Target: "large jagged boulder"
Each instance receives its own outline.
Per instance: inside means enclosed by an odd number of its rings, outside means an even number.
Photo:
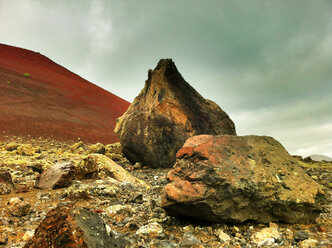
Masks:
[[[102,218],[92,210],[84,208],[77,208],[71,205],[60,205],[49,211],[44,219],[37,228],[33,237],[26,243],[25,248],[49,247],[60,248],[69,248],[73,247],[82,248],[108,247],[113,248],[113,247],[122,248],[127,247],[128,243],[124,238],[115,236],[112,232],[108,231]]]
[[[166,185],[162,199],[162,205],[170,214],[188,216],[214,222],[242,222],[249,220],[264,223],[280,221],[290,223],[304,223],[313,222],[322,210],[322,206],[324,202],[324,194],[320,186],[303,171],[278,141],[270,137],[262,136],[199,135],[189,138],[177,154],[177,162],[168,175],[169,184]]]
[[[176,152],[180,149],[188,137],[200,134],[228,134],[235,135],[236,133],[234,124],[227,114],[215,103],[204,98],[184,80],[171,59],[161,59],[154,70],[149,70],[148,77],[145,83],[145,87],[130,106],[125,114],[117,120],[115,131],[123,148],[123,152],[128,159],[134,162],[140,162],[151,167],[171,167],[174,165]]]

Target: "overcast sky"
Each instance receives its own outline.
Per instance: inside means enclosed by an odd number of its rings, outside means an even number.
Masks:
[[[235,123],[239,135],[255,134],[272,136],[281,142],[291,154],[307,155],[322,154],[332,156],[332,1],[328,0],[218,0],[214,1],[188,0],[139,0],[85,0],[76,1],[64,0],[0,0],[0,42],[37,51],[88,80],[131,102],[144,86],[148,69],[153,69],[161,58],[172,58],[184,78],[203,96],[216,102],[227,112]]]

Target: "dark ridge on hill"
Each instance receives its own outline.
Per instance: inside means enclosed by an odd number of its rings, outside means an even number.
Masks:
[[[0,44],[0,135],[11,135],[50,138],[58,140],[76,140],[81,137],[85,142],[95,143],[96,142],[109,143],[116,142],[117,138],[113,130],[114,130],[116,119],[124,113],[128,107],[130,103],[111,93],[91,83],[56,63],[39,53],[21,48]]]
[[[304,159],[312,159],[310,160],[318,162],[323,161],[332,161],[332,158],[327,156],[318,154],[313,154],[315,155],[312,155]]]

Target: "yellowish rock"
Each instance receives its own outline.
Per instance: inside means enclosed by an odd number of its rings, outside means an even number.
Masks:
[[[113,153],[123,155],[122,148],[120,142],[116,142],[116,143],[106,145],[105,147],[106,151],[106,153]]]
[[[74,153],[82,154],[82,151],[85,152],[85,146],[83,142],[81,141],[80,141],[76,143],[71,146],[70,149],[71,152]]]
[[[19,145],[20,144],[18,144],[15,142],[11,142],[5,145],[5,149],[8,151],[13,151],[17,149]]]
[[[100,143],[98,143],[91,145],[89,148],[89,153],[92,153],[105,154],[105,147],[104,145]]]
[[[255,233],[251,236],[251,238],[258,246],[267,245],[265,246],[270,246],[274,244],[276,239],[279,239],[281,236],[280,231],[279,233],[277,225],[270,225],[270,227],[268,228],[264,228],[261,230]]]
[[[17,154],[22,155],[29,156],[33,156],[36,152],[35,148],[30,144],[23,144],[19,146],[18,146],[17,150]]]
[[[113,178],[121,182],[126,182],[136,186],[142,187],[149,188],[149,185],[133,176],[127,171],[115,162],[109,158],[103,155],[99,154],[90,154],[81,161],[76,167],[76,178],[81,179],[92,178],[105,179],[109,177]]]
[[[299,247],[304,248],[312,248],[317,247],[317,243],[318,241],[314,239],[308,239],[301,241],[299,245]]]
[[[26,231],[22,238],[24,242],[26,242],[31,239],[34,235],[35,231],[34,230],[32,231]]]
[[[105,156],[106,156],[114,161],[118,161],[124,158],[123,157],[123,156],[119,154],[115,153],[106,153]]]

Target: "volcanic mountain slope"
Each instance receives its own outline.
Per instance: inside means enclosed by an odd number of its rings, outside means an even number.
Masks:
[[[1,44],[0,46],[0,135],[8,134],[12,135],[51,138],[59,140],[75,140],[79,137],[83,138],[85,142],[93,143],[98,141],[104,143],[111,143],[118,140],[113,130],[114,130],[116,119],[124,113],[129,106],[128,102],[105,90],[93,84],[73,73],[44,56],[38,53],[24,49]]]

